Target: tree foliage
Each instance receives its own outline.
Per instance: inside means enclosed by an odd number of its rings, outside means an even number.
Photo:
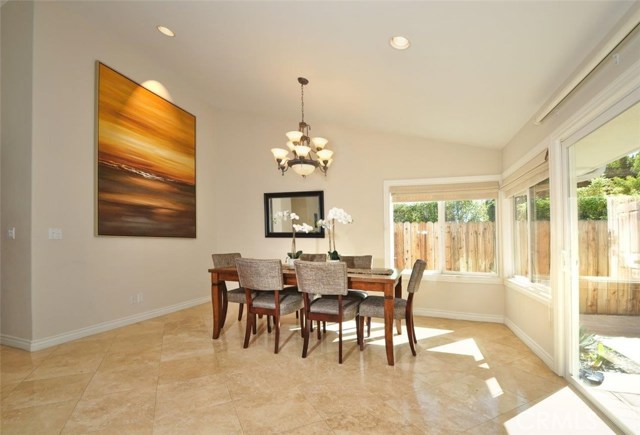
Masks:
[[[495,200],[461,200],[459,201],[445,201],[445,220],[455,222],[483,222],[495,220]],[[438,202],[433,201],[431,202],[405,203],[394,204],[394,222],[438,222]]]
[[[578,218],[581,220],[607,220],[607,196],[623,195],[636,196],[640,196],[640,153],[636,153],[624,157],[608,164],[602,176],[592,179],[588,185],[577,189],[578,201]]]

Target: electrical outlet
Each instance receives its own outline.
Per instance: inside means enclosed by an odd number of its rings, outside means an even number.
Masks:
[[[58,240],[62,239],[62,230],[58,228],[49,228],[48,231],[48,238],[52,240]]]
[[[142,292],[138,292],[136,296],[137,303],[142,303],[144,300],[143,294]]]
[[[135,295],[131,295],[130,298],[130,304],[135,304],[136,302],[136,300]]]
[[[15,227],[12,227],[7,230],[7,238],[11,240],[15,240],[16,238],[16,232]]]

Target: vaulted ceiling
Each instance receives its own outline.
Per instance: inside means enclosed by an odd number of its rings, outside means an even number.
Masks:
[[[414,2],[332,1],[203,1],[71,2],[64,5],[88,21],[92,27],[107,31],[181,73],[215,108],[290,116],[293,126],[299,119],[300,89],[296,78],[303,75],[311,82],[305,89],[306,119],[320,131],[323,122],[415,136],[447,142],[501,149],[533,115],[633,5],[633,1],[577,1],[434,1]],[[391,48],[388,41],[394,34],[409,37],[412,47],[401,52]],[[155,29],[161,23],[176,32],[175,38],[166,38]]]

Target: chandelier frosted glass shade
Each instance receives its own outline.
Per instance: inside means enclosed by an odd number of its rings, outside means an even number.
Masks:
[[[302,77],[297,79],[301,86],[301,106],[302,120],[297,131],[291,131],[286,133],[287,140],[285,148],[272,148],[271,151],[280,171],[283,175],[287,170],[291,168],[298,174],[304,177],[313,173],[317,167],[326,175],[327,171],[333,160],[333,151],[324,148],[328,142],[326,138],[319,137],[309,138],[310,125],[304,121],[304,86],[308,84],[308,80]]]

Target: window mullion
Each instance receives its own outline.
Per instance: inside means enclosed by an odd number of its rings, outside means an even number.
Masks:
[[[438,222],[440,229],[439,228],[440,235],[438,244],[439,256],[439,260],[438,269],[440,273],[444,273],[445,269],[445,226],[446,222],[445,213],[445,201],[438,201]]]
[[[533,241],[533,227],[534,223],[533,216],[533,211],[534,205],[532,201],[532,187],[527,190],[527,233],[528,267],[528,275],[529,281],[533,283],[533,259],[534,257],[532,241]]]

